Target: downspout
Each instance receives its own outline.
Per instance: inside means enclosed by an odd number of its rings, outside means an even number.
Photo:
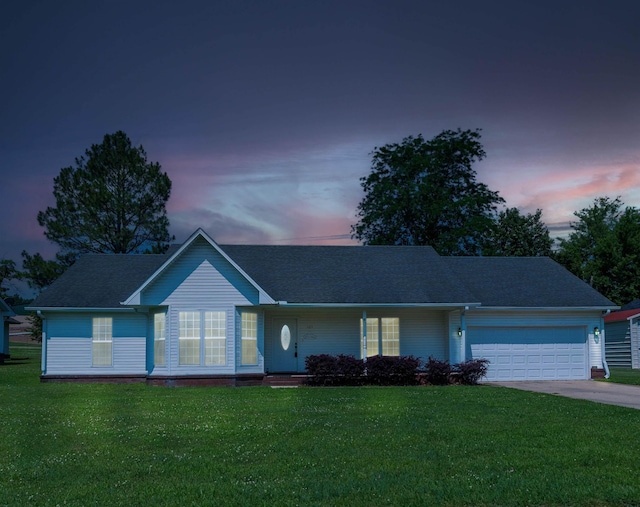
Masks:
[[[367,358],[367,323],[366,319],[367,319],[366,311],[363,311],[363,315],[362,319],[363,323],[363,362],[367,363],[366,362]]]
[[[42,375],[46,374],[47,360],[47,340],[46,323],[46,319],[40,310],[37,310],[37,315],[41,318],[42,322],[42,334],[41,338],[42,342],[42,352],[41,365]]]
[[[601,318],[601,350],[603,366],[605,371],[605,379],[610,378],[610,372],[606,358],[605,345],[605,337],[604,318]],[[607,310],[605,314],[606,315],[610,314],[610,310]]]
[[[466,311],[469,307],[465,307],[465,308],[461,313],[461,333],[460,340],[461,352],[460,356],[461,358],[461,362],[466,362]]]

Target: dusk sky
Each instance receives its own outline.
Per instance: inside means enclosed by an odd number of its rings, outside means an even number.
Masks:
[[[22,249],[52,258],[59,248],[46,240],[35,216],[53,204],[53,178],[106,134],[124,130],[135,145],[143,145],[150,161],[159,162],[174,184],[167,207],[172,233],[181,242],[200,226],[219,243],[351,244],[350,231],[362,193],[359,179],[369,173],[372,149],[419,133],[429,139],[445,129],[481,129],[487,158],[475,166],[479,180],[500,193],[508,205],[530,213],[540,208],[554,235],[566,231],[575,211],[588,206],[596,196],[620,196],[626,205],[640,207],[640,2],[635,1],[380,1],[272,1],[4,0],[0,6],[0,259],[19,260]]]

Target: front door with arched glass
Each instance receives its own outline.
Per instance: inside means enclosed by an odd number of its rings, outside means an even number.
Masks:
[[[274,336],[272,338],[272,351],[273,355],[272,368],[273,372],[298,372],[298,354],[297,331],[297,321],[294,319],[275,319],[273,329]]]

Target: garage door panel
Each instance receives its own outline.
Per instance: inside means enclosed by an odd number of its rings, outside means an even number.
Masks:
[[[485,358],[490,361],[487,380],[535,380],[580,379],[588,378],[587,363],[586,329],[582,327],[550,328],[495,328],[469,327],[467,334],[467,355],[473,358]]]

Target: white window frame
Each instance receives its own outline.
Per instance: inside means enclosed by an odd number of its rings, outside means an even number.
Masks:
[[[241,314],[241,330],[240,365],[258,365],[258,360],[257,340],[258,338],[258,316],[257,312],[247,312],[243,311]]]
[[[211,367],[226,366],[227,362],[227,310],[191,310],[178,312],[178,339],[179,343],[178,362],[179,366],[206,366]]]
[[[166,366],[166,313],[162,312],[154,314],[154,366]]]
[[[180,366],[196,366],[200,365],[201,359],[201,313],[198,311],[180,311],[178,315],[178,339],[179,345],[178,362]]]
[[[225,366],[227,353],[227,320],[225,311],[205,311],[203,316],[204,320],[204,326],[205,366]]]
[[[97,367],[113,367],[113,317],[94,317],[92,320],[92,366]]]
[[[397,317],[367,317],[367,357],[378,355],[391,356],[400,356],[400,319]],[[364,348],[363,319],[360,319],[360,357],[364,358]]]

